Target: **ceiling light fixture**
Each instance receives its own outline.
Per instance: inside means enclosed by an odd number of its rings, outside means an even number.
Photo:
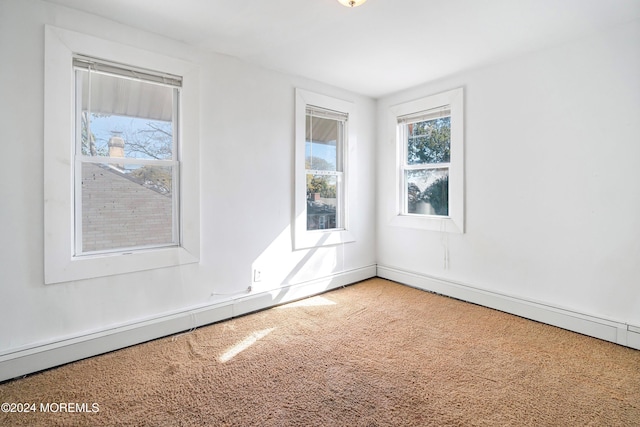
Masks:
[[[360,5],[367,1],[365,0],[337,0],[343,5],[349,7],[355,7]]]

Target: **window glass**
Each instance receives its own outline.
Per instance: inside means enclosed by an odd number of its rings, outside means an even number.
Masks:
[[[401,167],[403,174],[403,214],[435,216],[449,216],[449,171],[451,155],[451,123],[450,110],[447,106],[432,110],[414,114],[403,120],[398,120],[401,131],[404,156],[404,161]]]
[[[312,230],[338,228],[339,222],[336,216],[338,205],[337,207],[338,181],[337,176],[333,175],[317,175],[307,174],[307,193],[308,197],[307,218],[307,229]]]
[[[409,170],[405,171],[405,175],[407,208],[407,213],[413,214],[432,215],[440,215],[447,216],[449,212],[448,194],[449,186],[449,168],[439,168],[437,169],[423,169]]]
[[[346,117],[318,108],[307,108],[305,131],[305,158],[306,180],[307,214],[307,230],[318,230],[337,229],[342,227],[343,167],[344,134]]]
[[[83,163],[82,168],[82,252],[107,251],[123,248],[165,245],[174,241],[172,226],[173,220],[172,168],[156,166],[127,165],[126,170],[116,164],[102,163]]]
[[[131,250],[179,244],[178,214],[176,133],[179,88],[125,76],[93,71],[93,64],[86,61],[76,63],[76,187],[75,191],[76,219],[76,255],[123,250]],[[111,65],[110,70],[119,71]]]
[[[178,89],[171,87],[109,75],[76,69],[79,96],[83,99],[79,111],[81,115],[81,154],[90,156],[126,157],[144,159],[172,159],[173,149],[174,98]],[[119,137],[126,142],[122,149],[110,147],[108,142],[113,135]]]
[[[313,170],[336,171],[342,168],[338,163],[339,158],[338,151],[338,142],[341,123],[336,120],[321,118],[308,115],[306,121],[305,161],[307,169]]]
[[[410,165],[419,164],[448,163],[450,160],[450,137],[451,133],[450,120],[450,116],[436,119],[407,124],[407,163]]]

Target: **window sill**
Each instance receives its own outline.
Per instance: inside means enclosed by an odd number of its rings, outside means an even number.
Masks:
[[[424,216],[414,215],[397,215],[392,218],[389,225],[400,227],[418,229],[444,232],[457,233],[461,234],[465,232],[460,220],[456,221],[453,217]]]
[[[347,230],[334,230],[328,231],[314,230],[296,234],[294,245],[296,250],[318,247],[336,245],[356,241],[355,236]]]
[[[49,259],[45,271],[45,283],[50,284],[121,274],[192,263],[198,263],[199,257],[182,247],[169,247],[164,248],[144,250],[132,252],[119,252],[115,253],[74,257],[66,257],[60,256],[57,260]]]

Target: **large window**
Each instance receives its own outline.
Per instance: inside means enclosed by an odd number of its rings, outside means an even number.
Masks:
[[[158,54],[152,51],[45,25],[44,92],[44,281],[48,284],[94,278],[198,262],[200,241],[199,198],[199,66],[186,61]]]
[[[179,222],[178,149],[179,141],[177,129],[181,78],[147,70],[133,69],[77,55],[74,60],[76,102],[75,107],[75,256],[105,252],[144,249],[179,244]]]
[[[391,107],[396,129],[398,181],[397,207],[392,220],[393,225],[442,231],[464,232],[464,159],[463,136],[463,90],[460,88]]]
[[[355,139],[353,135],[354,109],[352,103],[323,95],[296,89],[296,186],[295,201],[296,205],[295,228],[295,245],[296,249],[338,244],[355,240],[349,230],[349,203],[353,200],[350,188],[348,153],[354,149]]]

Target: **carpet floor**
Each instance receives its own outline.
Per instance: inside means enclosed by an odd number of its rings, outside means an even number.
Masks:
[[[640,351],[376,278],[314,297],[91,358],[0,384],[0,402],[36,404],[36,412],[22,413],[0,412],[0,426],[461,426],[640,426]]]

